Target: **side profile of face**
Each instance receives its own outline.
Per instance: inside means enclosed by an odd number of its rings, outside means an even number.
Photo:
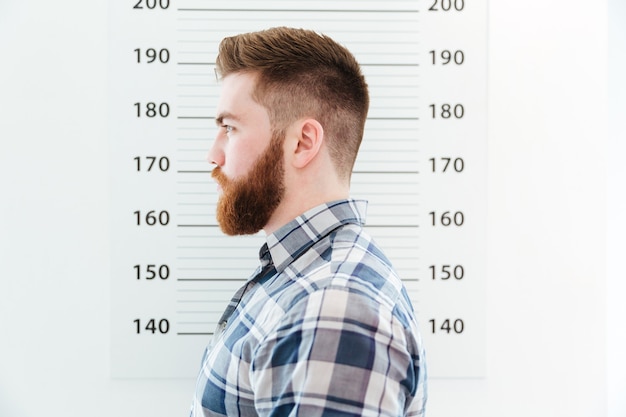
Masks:
[[[252,98],[255,82],[254,75],[246,73],[230,74],[223,79],[222,88],[217,110],[216,122],[218,126],[218,133],[208,155],[209,161],[216,165],[212,172],[212,176],[218,184],[220,195],[217,205],[217,220],[223,232],[230,235],[254,234],[261,230],[269,221],[272,215],[281,202],[284,195],[283,138],[272,135],[272,129],[267,110]]]

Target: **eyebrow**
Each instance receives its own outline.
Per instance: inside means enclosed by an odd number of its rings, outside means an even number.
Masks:
[[[223,124],[223,120],[226,119],[230,119],[236,121],[240,121],[240,118],[233,114],[229,112],[221,112],[215,119],[216,125],[220,126]]]

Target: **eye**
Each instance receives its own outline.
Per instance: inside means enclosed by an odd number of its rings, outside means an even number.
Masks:
[[[228,125],[222,125],[222,127],[224,130],[226,134],[232,133],[231,132],[235,129],[232,126]]]

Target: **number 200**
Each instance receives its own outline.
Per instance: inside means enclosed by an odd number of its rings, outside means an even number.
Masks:
[[[464,0],[434,0],[433,3],[429,9],[429,11],[449,11],[453,10],[460,11],[464,9]]]
[[[136,9],[156,9],[157,7],[164,10],[168,8],[170,4],[170,0],[138,0],[136,4],[135,4],[133,8]]]

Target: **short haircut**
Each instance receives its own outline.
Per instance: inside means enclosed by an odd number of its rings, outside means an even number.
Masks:
[[[309,30],[278,27],[262,31],[243,34],[223,39],[220,45],[216,65],[217,75],[222,78],[234,73],[248,72],[258,76],[253,98],[267,109],[274,133],[282,132],[291,123],[303,117],[313,117],[323,126],[330,154],[339,175],[344,179],[350,177],[362,138],[369,105],[368,87],[359,65],[350,51],[327,36]]]

